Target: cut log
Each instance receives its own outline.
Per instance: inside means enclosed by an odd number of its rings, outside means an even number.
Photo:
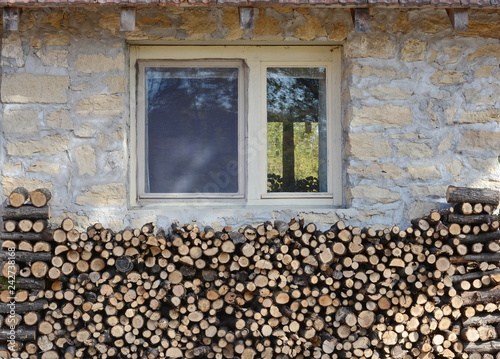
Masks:
[[[0,314],[5,314],[10,313],[13,307],[15,308],[15,312],[18,313],[24,313],[32,311],[39,311],[43,309],[47,306],[48,306],[48,301],[45,299],[39,299],[34,302],[22,303],[17,303],[13,306],[9,304],[4,303],[0,303]]]
[[[463,256],[454,256],[450,257],[450,262],[455,264],[459,263],[474,262],[499,262],[500,260],[500,253],[483,253],[479,254],[471,254]]]
[[[446,199],[448,203],[473,203],[490,204],[496,206],[498,206],[500,202],[500,192],[495,190],[490,189],[476,188],[472,188],[449,186],[446,193]]]
[[[29,219],[33,220],[44,219],[50,219],[50,210],[48,206],[40,208],[30,205],[24,205],[18,208],[7,206],[3,208],[2,218],[5,220],[16,220]]]
[[[15,251],[13,252],[14,256],[10,255],[9,252],[0,251],[0,261],[4,261],[9,259],[13,259],[17,262],[29,263],[39,261],[50,262],[52,256],[50,252],[36,252],[38,253],[33,252]]]
[[[15,341],[27,342],[26,341],[36,341],[36,330],[32,328],[24,327],[17,327],[14,331],[13,335],[10,328],[0,328],[0,341],[5,341],[10,340],[11,336]]]
[[[5,232],[0,232],[0,240],[24,241],[50,241],[54,238],[52,238],[52,233],[49,231],[45,231],[41,233],[25,233],[13,232],[9,233]],[[25,207],[20,207],[23,208]]]
[[[10,207],[11,206],[17,208],[21,207],[29,198],[29,192],[26,188],[22,187],[17,187],[10,193],[8,197]]]
[[[459,235],[458,237],[461,243],[465,244],[482,243],[486,243],[491,241],[500,240],[500,231],[496,231],[492,232],[486,232],[475,235]]]
[[[480,354],[489,353],[493,353],[500,352],[500,341],[487,341],[489,342],[477,343],[469,343],[464,346],[464,352],[469,353],[482,353]]]
[[[500,301],[500,289],[495,289],[488,291],[478,291],[464,292],[462,295],[463,300],[465,305],[475,305],[475,304],[496,302]]]
[[[46,188],[39,188],[29,193],[29,195],[32,205],[38,208],[40,208],[46,206],[52,197],[50,190]]]
[[[491,224],[495,220],[494,216],[487,214],[479,214],[465,215],[453,213],[449,213],[447,217],[447,222],[452,223],[463,225]]]

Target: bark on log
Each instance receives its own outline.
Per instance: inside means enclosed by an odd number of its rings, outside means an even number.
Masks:
[[[452,263],[462,263],[475,261],[478,262],[499,262],[500,260],[500,253],[482,253],[480,254],[471,254],[463,256],[454,256],[450,257],[451,264]]]
[[[486,243],[491,241],[500,240],[500,231],[495,231],[491,232],[486,232],[475,235],[471,234],[465,235],[459,235],[458,237],[461,243],[465,244],[482,243]]]
[[[50,262],[52,255],[50,252],[28,252],[16,251],[12,252],[15,256],[10,255],[10,252],[0,251],[0,261],[8,260],[11,259],[18,262],[28,263],[38,261]]]
[[[490,204],[498,207],[500,200],[500,192],[492,189],[472,188],[449,186],[446,193],[446,199],[448,203],[473,203]]]
[[[488,353],[495,353],[500,351],[500,341],[488,341],[490,342],[476,343],[469,343],[464,346],[464,352],[469,353],[479,353],[483,354]]]
[[[473,305],[481,303],[488,303],[500,301],[500,289],[496,289],[488,291],[475,291],[465,292],[461,295],[465,305]]]
[[[493,275],[500,274],[500,269],[494,269],[496,270],[486,271],[480,271],[467,273],[460,275],[453,275],[451,278],[453,283],[458,283],[462,281],[468,281],[484,277]]]
[[[25,205],[18,208],[16,208],[9,206],[5,206],[3,209],[2,218],[5,220],[14,220],[29,219],[33,220],[44,219],[50,219],[50,207],[49,206],[38,208],[34,206],[30,205]]]
[[[12,334],[10,328],[0,328],[0,342],[12,340],[24,342],[29,341],[36,341],[36,330],[32,328],[24,327],[17,327]]]
[[[40,299],[34,302],[22,303],[14,303],[14,305],[7,303],[0,303],[0,314],[6,314],[11,312],[13,307],[16,313],[23,313],[31,311],[38,311],[44,309],[48,305],[48,301],[45,299]]]
[[[494,324],[500,323],[500,316],[496,314],[485,314],[487,315],[475,316],[464,320],[462,324],[464,327],[475,326]]]
[[[447,222],[452,223],[463,225],[471,225],[484,224],[482,223],[488,224],[492,223],[495,219],[495,217],[491,215],[485,214],[481,214],[465,215],[453,213],[449,213],[447,216]]]
[[[0,235],[0,240],[4,240],[21,241],[25,240],[30,241],[53,241],[52,234],[50,231],[45,231],[41,233],[30,233],[8,232],[1,232]]]

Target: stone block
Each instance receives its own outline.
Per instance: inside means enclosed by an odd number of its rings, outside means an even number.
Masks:
[[[438,146],[438,151],[440,152],[444,152],[450,150],[452,145],[452,141],[454,137],[453,134],[454,133],[450,131],[447,135],[440,143]]]
[[[405,42],[401,52],[402,61],[406,62],[425,61],[425,55],[427,43],[413,38],[408,38]]]
[[[373,107],[365,106],[361,108],[353,107],[353,118],[350,124],[351,127],[377,125],[381,125],[385,127],[401,127],[406,125],[412,123],[412,117],[411,110],[405,106],[388,105],[376,106]]]
[[[390,203],[395,202],[401,199],[400,194],[381,187],[375,186],[356,186],[351,189],[351,194],[353,198],[360,199],[366,199],[368,203],[372,204],[379,203]]]
[[[47,46],[66,46],[70,45],[70,41],[68,36],[64,34],[45,34],[44,38]]]
[[[7,162],[2,165],[2,170],[4,174],[9,173],[18,173],[23,171],[23,165],[21,162],[17,162],[13,163]]]
[[[53,175],[60,173],[60,168],[61,170],[60,164],[53,162],[40,161],[36,161],[36,162],[31,163],[29,167],[27,168],[27,172],[36,172],[45,173]]]
[[[1,45],[2,47],[1,52],[2,56],[8,58],[15,59],[17,67],[22,67],[25,65],[24,54],[22,47],[21,37],[18,35],[10,35],[3,39]]]
[[[106,72],[114,70],[124,71],[125,67],[125,59],[123,54],[120,54],[115,57],[108,57],[103,54],[100,53],[96,54],[79,54],[75,62],[75,67],[77,71],[84,73],[95,73]]]
[[[118,94],[125,93],[127,89],[127,79],[125,76],[119,75],[111,75],[107,77],[102,81],[108,86],[108,92],[114,94]]]
[[[58,111],[47,114],[46,120],[47,126],[55,128],[69,129],[73,129],[73,124],[71,119],[70,116],[69,111],[63,110]]]
[[[106,116],[120,115],[123,111],[123,100],[121,96],[115,95],[98,94],[81,100],[77,102],[76,107],[76,112],[81,115]]]
[[[407,100],[413,95],[413,91],[405,90],[399,87],[386,85],[379,85],[370,90],[371,95],[375,98],[381,100]],[[400,107],[398,106],[392,106],[395,107]]]
[[[381,134],[377,133],[358,133],[360,134],[351,133],[349,136],[349,147],[348,154],[359,160],[376,160],[382,158],[392,156],[392,150],[387,140],[381,137]]]
[[[360,176],[364,178],[375,179],[394,179],[394,180],[403,178],[408,176],[407,175],[404,170],[398,167],[391,163],[376,163],[366,166],[348,166],[347,171],[348,174],[356,175]]]
[[[112,35],[116,35],[120,28],[120,14],[116,12],[117,13],[106,13],[101,16],[99,20],[98,24],[101,29],[109,31]]]
[[[374,77],[383,77],[399,79],[408,78],[410,77],[409,74],[401,72],[397,69],[388,67],[382,67],[380,68],[367,65],[361,65],[355,64],[357,65],[352,66],[349,72],[354,76],[367,77],[373,76]]]
[[[36,54],[40,59],[43,65],[46,66],[63,67],[68,68],[68,56],[69,52],[65,50],[46,50],[44,51],[37,51]]]
[[[408,172],[414,179],[421,180],[437,179],[441,178],[441,174],[437,167],[435,166],[430,166],[426,167],[422,166],[408,166],[407,169]]]
[[[495,58],[500,61],[500,44],[496,44],[490,43],[490,44],[479,47],[476,51],[473,52],[467,57],[468,61],[473,61],[480,57],[486,56]]]
[[[494,68],[494,67],[489,65],[487,66],[483,66],[474,71],[474,77],[479,78],[488,77],[491,75]]]
[[[52,135],[50,136],[46,136],[41,139],[37,141],[33,140],[21,142],[7,142],[6,144],[7,154],[10,156],[32,156],[36,154],[51,156],[60,152],[68,150],[68,145],[69,137],[64,135]]]
[[[442,14],[433,16],[432,15],[426,16],[422,19],[419,19],[419,26],[424,32],[434,34],[442,31],[447,29],[451,29],[451,24],[447,15],[444,10],[441,10]]]
[[[486,123],[491,121],[500,122],[500,109],[491,109],[483,111],[467,111],[463,113],[460,117],[458,122],[463,123]]]
[[[69,76],[36,75],[21,73],[16,74],[4,76],[1,85],[1,98],[4,103],[67,103],[67,91],[69,87]]]
[[[227,28],[228,33],[224,38],[229,41],[233,40],[237,40],[242,38],[244,34],[244,30],[240,28],[240,24],[239,13],[238,8],[233,8],[229,7],[224,9],[224,14],[222,22]]]
[[[463,168],[463,163],[459,160],[455,158],[451,162],[447,163],[446,162],[446,167],[449,172],[454,176],[459,176]]]
[[[397,151],[397,156],[407,156],[413,158],[431,158],[435,155],[433,151],[427,144],[411,142],[403,142],[396,145]]]
[[[336,22],[332,26],[328,36],[328,39],[334,41],[344,41],[347,37],[349,33],[352,29],[351,28],[348,24]]]
[[[95,185],[91,186],[88,190],[76,198],[76,203],[79,205],[106,206],[120,206],[126,204],[126,188],[125,184],[121,183],[111,183],[105,184]]]
[[[468,150],[488,152],[495,151],[500,152],[500,132],[478,131],[470,131],[470,130],[464,133],[463,133],[460,141],[458,147],[461,150]]]
[[[33,110],[12,110],[6,109],[3,117],[2,126],[4,133],[33,133],[37,131],[38,119],[38,112]]]
[[[94,176],[96,173],[96,157],[94,149],[88,145],[77,146],[74,150],[76,159],[78,167],[79,175],[87,175]]]
[[[431,83],[438,85],[455,85],[460,84],[465,82],[464,73],[462,72],[450,70],[436,70],[431,77]]]
[[[388,35],[372,34],[356,34],[346,43],[345,50],[345,56],[348,58],[370,58],[389,59],[395,57],[396,49],[395,43]]]
[[[427,197],[427,198],[431,197],[438,198],[444,198],[446,194],[447,186],[438,186],[427,185],[423,186],[410,186],[409,188],[413,196],[413,198],[420,199]]]
[[[259,9],[259,16],[256,18],[253,33],[253,40],[283,40],[283,34],[282,29],[278,20],[274,17],[266,16],[266,9]]]
[[[319,37],[325,37],[328,35],[325,28],[318,18],[310,15],[305,15],[306,22],[296,28],[295,36],[301,40],[311,41]]]
[[[195,10],[191,8],[186,10],[182,12],[181,16],[182,20],[182,24],[180,28],[187,32],[187,36],[186,40],[204,40],[217,30],[217,26],[210,15],[210,10]]]

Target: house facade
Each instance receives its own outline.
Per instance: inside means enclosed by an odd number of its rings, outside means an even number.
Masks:
[[[195,221],[219,227],[301,216],[325,227],[341,218],[352,225],[399,226],[444,204],[447,185],[500,189],[500,4],[492,0],[466,3],[414,2],[333,3],[300,0],[295,2],[164,2],[124,3],[56,2],[3,2],[1,98],[2,134],[0,141],[1,180],[4,197],[19,185],[31,189],[43,187],[52,190],[52,220],[56,223],[70,214],[82,227],[97,221],[115,229],[152,222],[165,226],[175,220],[185,223]]]

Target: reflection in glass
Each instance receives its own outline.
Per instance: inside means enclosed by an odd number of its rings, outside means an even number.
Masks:
[[[146,192],[153,193],[238,193],[238,68],[147,67],[145,71],[146,103]]]
[[[268,192],[327,192],[327,162],[326,150],[327,146],[326,109],[326,68],[267,68],[267,150]]]

